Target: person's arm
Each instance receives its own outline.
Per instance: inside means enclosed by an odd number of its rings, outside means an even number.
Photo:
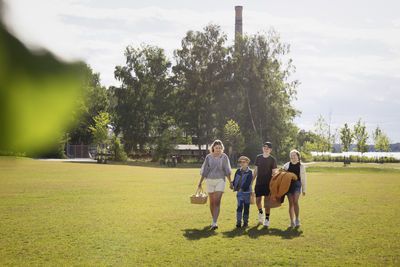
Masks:
[[[202,165],[200,172],[201,175],[207,177],[208,174],[210,170],[209,162],[209,158],[207,155]]]
[[[282,167],[283,170],[287,171],[289,166],[289,162],[286,162]]]
[[[233,182],[231,178],[231,174],[232,170],[230,164],[228,156],[225,153],[224,155],[224,159],[223,157],[224,163],[223,168],[225,172],[225,175],[228,180],[230,184],[230,189],[233,189]]]
[[[254,181],[257,177],[258,171],[258,166],[255,166],[254,173],[253,171],[252,184]]]
[[[226,177],[228,180],[230,185],[230,189],[233,189],[234,188],[232,179],[231,178],[231,174],[230,174],[227,176]]]
[[[258,161],[258,157],[256,157],[255,164],[255,168],[253,173],[252,184],[257,177],[258,173],[258,167],[259,163]]]
[[[276,159],[274,157],[274,161],[272,171],[272,175],[273,175],[278,171]]]
[[[302,193],[304,197],[306,193],[306,175],[305,166],[301,164],[300,167],[301,165],[300,172],[300,181],[301,179]]]
[[[198,190],[201,189],[202,189],[202,183],[205,178],[205,176],[201,176],[200,181],[198,186]]]
[[[209,170],[207,169],[209,169],[208,162],[208,157],[206,157],[202,165],[200,172],[201,176],[198,187],[198,190],[201,189],[203,180],[205,179],[207,175]]]

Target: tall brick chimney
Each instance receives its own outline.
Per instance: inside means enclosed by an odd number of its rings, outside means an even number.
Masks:
[[[242,14],[243,6],[235,6],[235,40],[237,39],[239,34],[240,34],[240,37],[243,33],[242,28]]]

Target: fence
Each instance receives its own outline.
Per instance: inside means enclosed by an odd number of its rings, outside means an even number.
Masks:
[[[92,158],[92,154],[93,156],[96,152],[96,147],[94,147],[87,145],[73,145],[67,144],[66,147],[66,154],[68,158]]]

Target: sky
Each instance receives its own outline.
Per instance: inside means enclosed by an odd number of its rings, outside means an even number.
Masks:
[[[369,135],[378,125],[387,134],[392,143],[400,141],[400,1],[396,0],[339,0],[335,1],[323,0],[289,0],[277,1],[265,0],[233,1],[221,0],[215,1],[205,0],[201,1],[153,0],[140,1],[130,0],[6,0],[3,14],[7,27],[31,49],[45,48],[66,61],[82,60],[88,63],[95,71],[100,73],[101,81],[106,87],[119,84],[114,78],[114,67],[125,63],[123,52],[127,45],[138,46],[143,43],[162,47],[173,63],[173,51],[180,47],[180,42],[188,30],[200,30],[209,23],[217,23],[228,36],[228,45],[234,41],[234,5],[243,5],[243,32],[247,34],[266,33],[272,28],[280,34],[282,42],[290,44],[291,50],[290,55],[297,72],[291,77],[300,81],[294,106],[303,113],[294,120],[297,126],[306,130],[312,130],[320,114],[335,128],[342,128],[345,122],[353,126],[360,117],[366,124]]]

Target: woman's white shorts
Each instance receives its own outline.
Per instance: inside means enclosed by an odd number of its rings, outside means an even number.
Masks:
[[[213,193],[218,191],[219,192],[224,192],[225,188],[225,180],[224,178],[212,179],[207,178],[205,182],[206,185],[206,189],[208,193]]]

